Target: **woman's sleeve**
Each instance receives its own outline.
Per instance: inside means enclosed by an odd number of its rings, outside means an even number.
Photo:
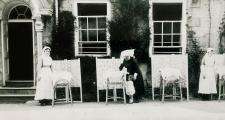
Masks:
[[[53,60],[50,56],[51,60],[51,64],[50,67],[53,72]]]
[[[205,56],[204,56],[201,62],[200,69],[201,74],[203,74],[204,73],[205,75],[205,70],[204,72],[205,68]]]
[[[125,65],[124,64],[125,61],[123,60],[124,61],[120,64],[119,69],[121,71]]]
[[[134,71],[134,73],[138,73],[139,74],[140,73],[140,69],[139,68],[136,60],[134,59],[133,58]]]

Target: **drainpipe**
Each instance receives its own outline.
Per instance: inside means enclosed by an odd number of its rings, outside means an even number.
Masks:
[[[208,0],[208,5],[209,19],[209,36],[208,43],[208,47],[211,47],[211,28],[212,24],[211,26],[212,21],[211,10],[211,0]]]
[[[56,25],[58,25],[58,14],[59,10],[58,6],[59,8],[58,4],[58,0],[55,0],[55,13],[56,19],[55,17],[56,21]]]

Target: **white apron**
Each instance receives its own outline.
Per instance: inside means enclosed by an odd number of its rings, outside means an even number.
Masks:
[[[52,60],[50,56],[42,56],[42,67],[39,73],[38,78],[39,79],[41,79],[37,81],[36,92],[35,96],[35,100],[50,99],[54,98],[53,97],[53,73],[50,67],[52,64]]]
[[[199,82],[199,89],[198,93],[207,94],[213,94],[217,93],[216,85],[215,68],[215,61],[214,56],[211,56],[211,57],[207,55],[205,55],[202,61],[201,70]],[[206,65],[203,65],[204,64]]]

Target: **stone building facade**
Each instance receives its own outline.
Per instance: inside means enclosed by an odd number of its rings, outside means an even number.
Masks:
[[[5,86],[7,81],[11,79],[30,80],[35,83],[36,74],[40,67],[40,62],[39,57],[41,53],[42,45],[51,41],[51,23],[53,0],[0,0],[0,67],[0,86]],[[150,30],[157,32],[152,34],[151,35],[151,40],[149,49],[150,57],[154,54],[175,54],[186,54],[186,48],[188,39],[187,36],[186,25],[190,26],[193,31],[196,32],[196,37],[199,41],[202,48],[212,47],[218,50],[219,38],[219,29],[225,10],[225,0],[149,0],[150,7],[149,16]],[[77,28],[75,31],[75,52],[76,56],[109,56],[110,47],[108,46],[109,36],[106,25],[106,19],[110,20],[112,17],[112,8],[116,1],[117,0],[59,0],[54,3],[60,4],[60,8],[56,8],[62,11],[72,11],[76,19],[75,25]],[[26,77],[18,75],[16,73],[22,74],[25,68],[33,72],[28,73],[30,77]],[[168,8],[171,8],[172,17],[161,13]],[[20,24],[23,28],[27,27],[28,33],[18,32],[16,30],[20,30]],[[27,45],[23,46],[24,42],[20,39],[30,39],[31,42]],[[18,57],[16,61],[12,56],[17,54],[21,55],[23,57]],[[93,45],[94,50],[85,49],[85,46],[91,48],[89,44]],[[12,60],[16,66],[10,66]],[[19,40],[22,42],[9,42],[15,40]],[[105,50],[99,50],[99,45]],[[28,67],[21,68],[20,64]],[[30,36],[30,38],[23,38],[23,36]],[[15,77],[10,77],[11,74],[15,74]],[[94,39],[90,42],[85,42],[90,40],[88,39]],[[156,11],[161,12],[160,14],[154,12]],[[21,63],[18,61],[22,61],[29,60]],[[17,37],[10,37],[10,35],[15,36]],[[30,10],[30,14],[26,12]],[[24,48],[28,50],[20,50]],[[30,59],[26,58],[27,55]],[[15,43],[21,43],[19,44],[13,44]],[[91,12],[93,10],[96,12]],[[16,70],[11,70],[12,68]]]
[[[199,38],[200,45],[204,48],[209,47],[215,48],[218,52],[219,36],[219,31],[220,23],[222,23],[222,19],[224,16],[225,10],[223,6],[225,5],[225,2],[222,0],[192,0],[192,2],[190,1],[188,9],[188,16],[187,14],[189,24],[192,28],[195,33],[196,31],[196,37]]]

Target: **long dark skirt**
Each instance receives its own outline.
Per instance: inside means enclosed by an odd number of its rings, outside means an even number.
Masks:
[[[143,78],[142,80],[142,76],[138,76],[136,80],[134,82],[135,91],[134,98],[135,100],[139,100],[143,97],[145,92]]]

